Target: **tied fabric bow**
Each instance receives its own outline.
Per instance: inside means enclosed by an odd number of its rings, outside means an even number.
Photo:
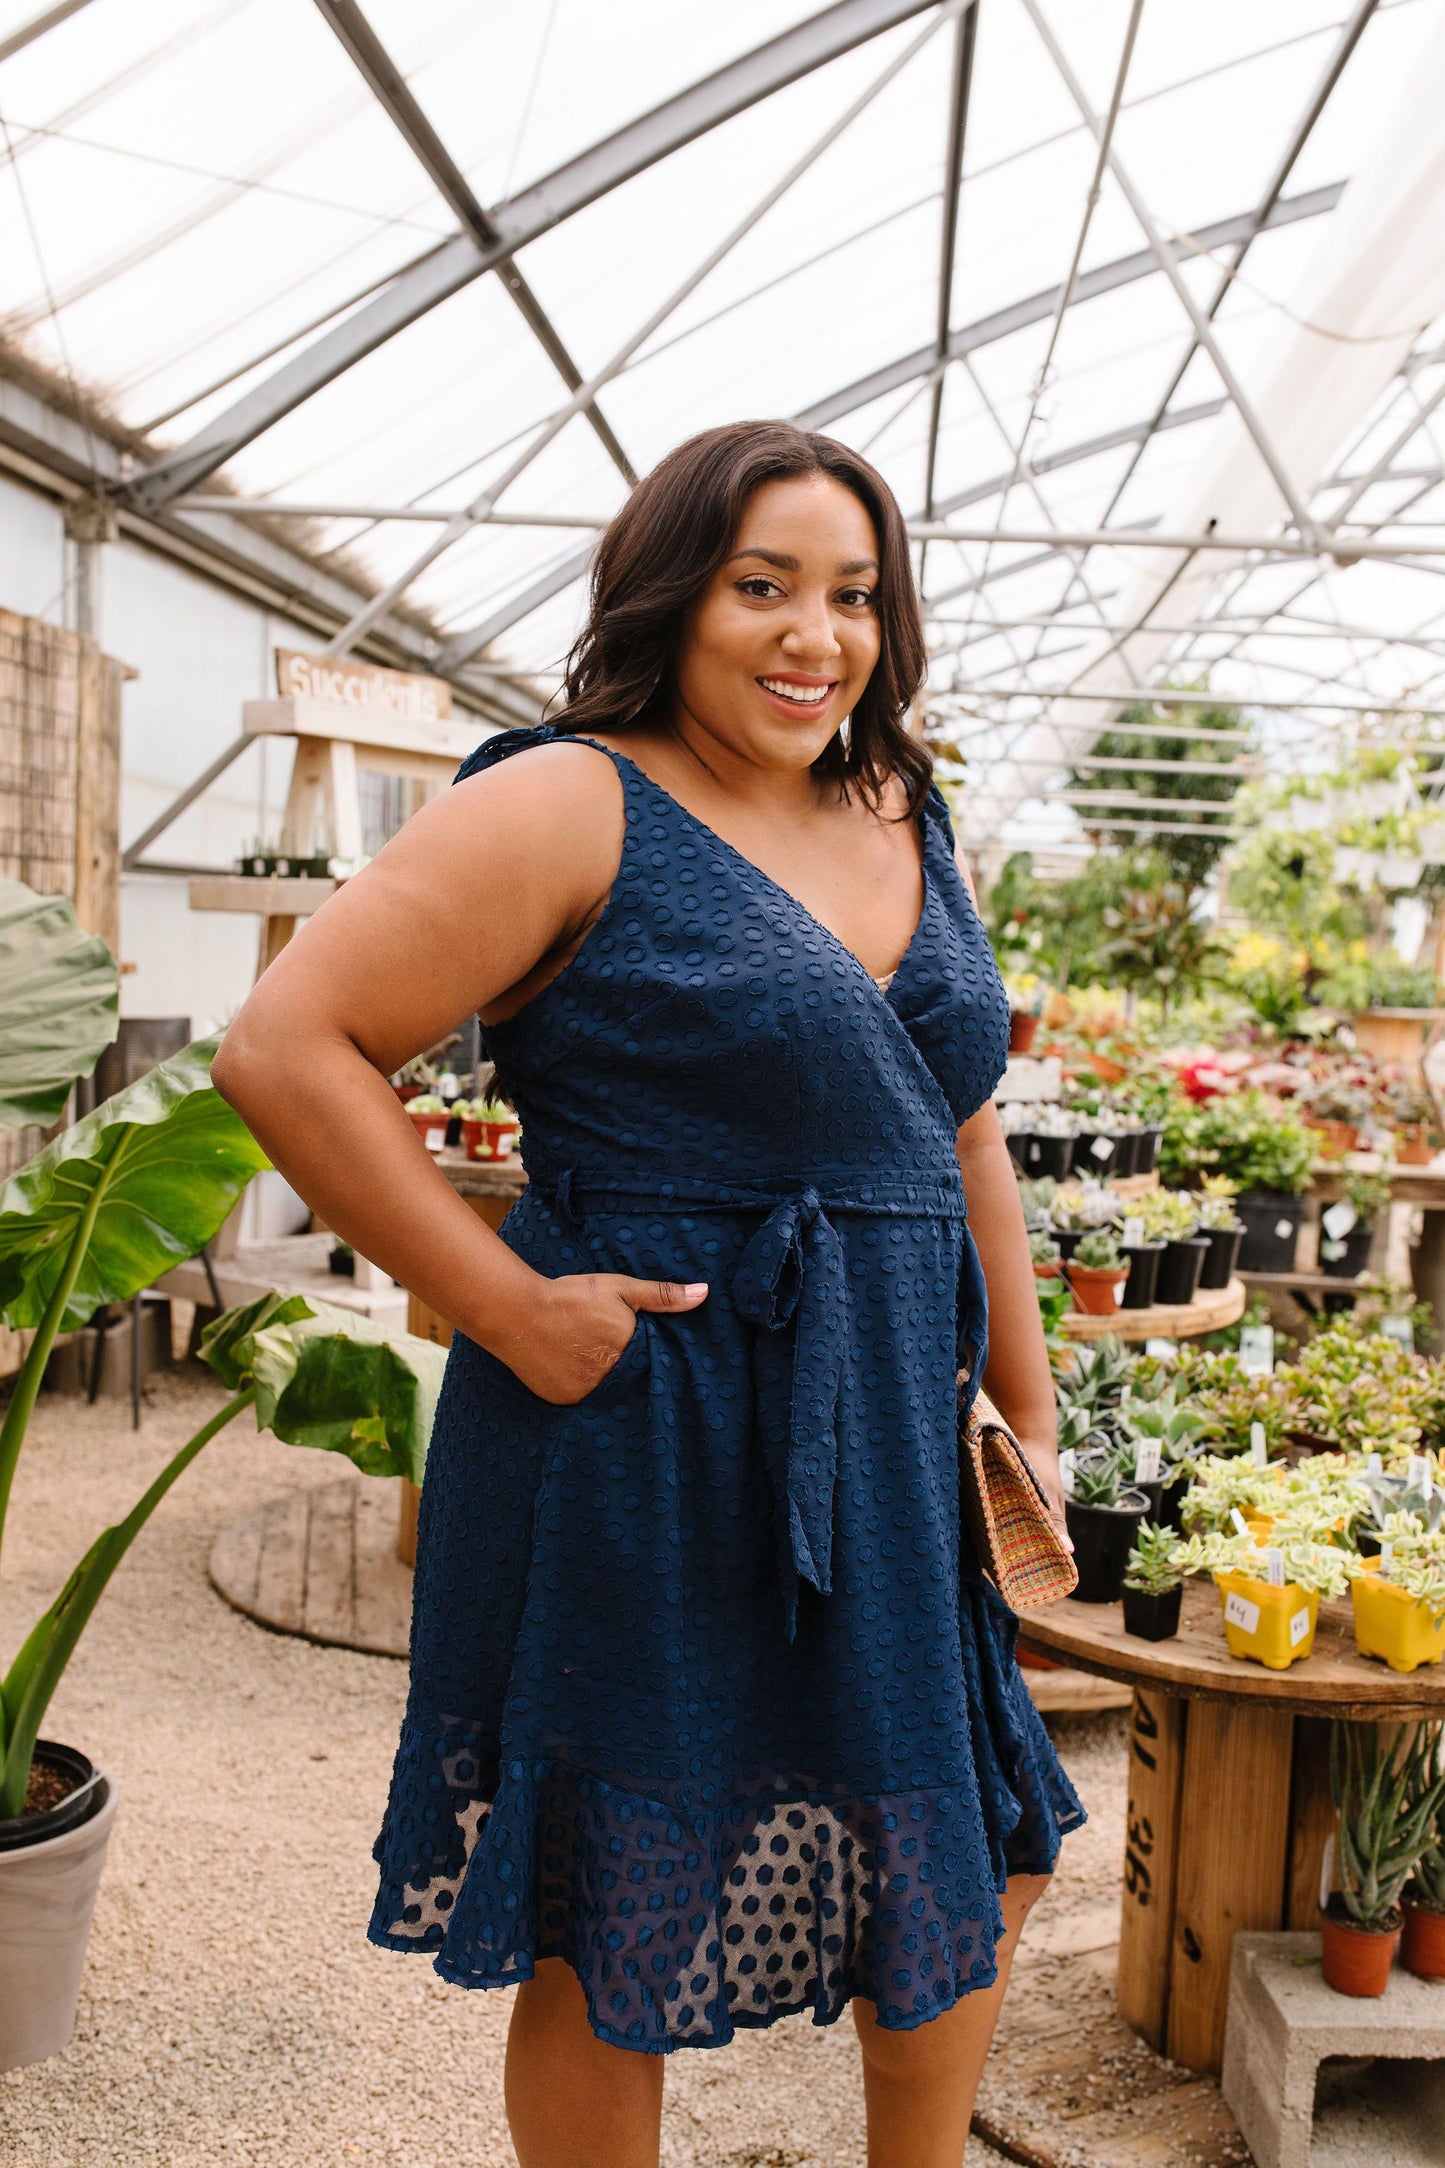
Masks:
[[[773,1492],[775,1537],[782,1580],[787,1640],[796,1638],[799,1581],[806,1581],[822,1595],[831,1590],[833,1507],[838,1461],[837,1412],[847,1331],[848,1301],[844,1252],[814,1189],[809,1188],[777,1205],[750,1239],[733,1273],[732,1292],[738,1314],[759,1329],[752,1356],[757,1421]]]

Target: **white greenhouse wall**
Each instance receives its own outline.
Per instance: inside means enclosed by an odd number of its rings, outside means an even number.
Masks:
[[[65,622],[65,542],[62,510],[54,501],[0,476],[0,607],[57,624]]]

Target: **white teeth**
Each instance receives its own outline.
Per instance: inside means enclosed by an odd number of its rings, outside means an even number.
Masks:
[[[832,689],[831,685],[808,687],[783,683],[775,680],[764,679],[759,682],[768,690],[776,695],[800,704],[818,705],[828,697]]]

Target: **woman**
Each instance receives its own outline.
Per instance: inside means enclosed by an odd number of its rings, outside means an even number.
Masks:
[[[1006,1058],[1007,1007],[924,754],[903,725],[926,659],[903,522],[884,481],[853,451],[784,423],[714,429],[679,448],[636,491],[600,541],[589,621],[570,662],[562,724],[496,736],[290,946],[253,992],[216,1060],[215,1081],[325,1221],[456,1325],[420,1514],[410,1699],[382,1838],[375,1941],[433,1953],[442,1976],[472,1987],[521,1982],[508,2038],[507,2108],[521,2168],[640,2168],[657,2162],[664,2054],[804,2009],[826,2024],[851,2000],[862,2049],[871,2159],[890,2168],[957,2168],[1018,1929],[1081,1811],[1017,1676],[1012,1618],[959,1538],[955,1376],[987,1369],[988,1389],[1023,1441],[1062,1523],[1049,1373],[1016,1186],[989,1098]],[[385,1079],[474,1010],[523,1122],[529,1188],[495,1236],[430,1164]]]

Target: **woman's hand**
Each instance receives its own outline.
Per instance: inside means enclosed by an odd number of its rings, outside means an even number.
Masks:
[[[1053,1443],[1030,1442],[1020,1438],[1020,1445],[1031,1469],[1043,1490],[1051,1523],[1066,1549],[1072,1554],[1075,1547],[1067,1526],[1064,1492],[1059,1469],[1057,1449]]]
[[[535,1395],[555,1405],[574,1405],[585,1399],[619,1362],[633,1336],[638,1312],[679,1312],[694,1309],[706,1299],[709,1284],[653,1281],[599,1273],[549,1279],[536,1275],[526,1313],[505,1335],[488,1335],[487,1345]]]

